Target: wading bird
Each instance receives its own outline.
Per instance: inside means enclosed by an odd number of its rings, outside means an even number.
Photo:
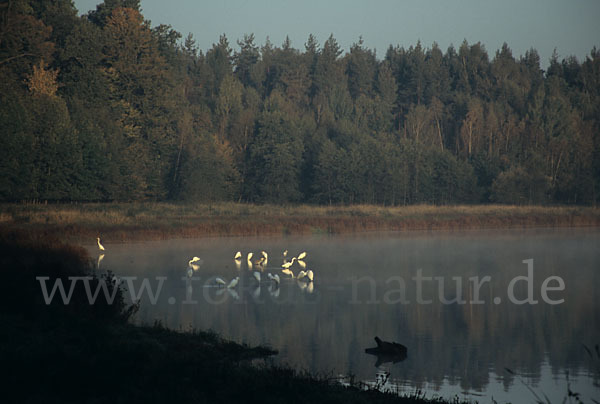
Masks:
[[[306,276],[307,274],[308,279],[312,282],[314,278],[314,274],[312,270],[308,270]]]
[[[285,250],[283,253],[283,256],[284,258],[287,257],[288,251],[289,250]]]
[[[253,256],[253,253],[251,252],[250,251],[247,255],[247,261],[250,262]]]
[[[237,260],[241,259],[242,255],[241,251],[238,251],[235,255],[234,259]]]
[[[239,277],[235,277],[226,287],[230,289],[236,287],[239,281]]]
[[[296,259],[295,257],[291,259],[293,260],[292,261],[284,263],[283,265],[282,263],[282,268],[287,269],[289,269],[293,264]]]
[[[201,258],[200,258],[196,256],[194,256],[188,263],[190,266],[195,263],[196,263],[197,261],[199,266],[202,262]]]
[[[298,260],[298,263],[301,268],[304,269],[306,268],[306,263],[302,260]]]
[[[97,243],[99,250],[104,251],[105,251],[105,247],[101,244],[100,239],[101,238],[97,237]]]
[[[299,254],[297,258],[299,260],[301,260],[305,258],[307,254],[306,252],[303,252]]]
[[[222,278],[218,277],[216,278],[215,279],[215,283],[219,285],[220,286],[225,286],[226,284],[226,283]]]
[[[304,271],[302,270],[298,273],[297,278],[297,280],[300,280],[306,276],[308,274]]]
[[[268,262],[268,255],[264,250],[262,251],[261,252],[261,253],[264,259],[264,261],[263,265],[265,265],[266,266]]]
[[[293,278],[294,278],[294,274],[290,269],[286,268],[282,270],[282,274],[283,273],[292,277]]]

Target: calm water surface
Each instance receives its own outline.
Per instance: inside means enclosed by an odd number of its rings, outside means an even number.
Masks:
[[[138,276],[132,283],[138,287],[146,276],[155,292],[159,282],[155,277],[166,277],[154,305],[144,293],[136,322],[150,324],[157,320],[174,329],[212,329],[233,340],[253,344],[267,344],[280,352],[272,361],[331,377],[350,375],[369,384],[378,382],[384,388],[410,393],[421,390],[428,396],[458,397],[485,402],[535,402],[534,393],[560,403],[567,393],[567,383],[588,402],[600,396],[600,361],[593,349],[600,341],[600,229],[531,229],[495,231],[373,233],[347,236],[223,237],[106,245],[107,250],[98,271],[111,270],[121,276]],[[287,249],[291,256],[307,250],[306,265],[316,273],[313,285],[285,278],[281,273],[282,252]],[[375,346],[373,339],[376,335],[384,340],[400,342],[409,348],[404,361],[377,364],[377,357],[365,354],[364,349]],[[515,305],[508,300],[508,285],[515,276],[528,276],[527,259],[533,259],[532,291],[537,304]],[[256,257],[263,249],[270,254],[260,285],[247,267],[245,256],[251,250]],[[561,276],[566,288],[548,293],[550,300],[564,299],[563,304],[545,304],[540,293],[543,281],[550,276]],[[213,286],[216,275],[228,281],[240,275],[240,284],[232,291]],[[203,265],[188,278],[188,260],[194,256],[202,257]],[[478,304],[469,303],[477,300],[471,278],[487,276],[491,279],[480,286]],[[526,280],[515,283],[515,298],[526,299],[528,291]],[[283,276],[278,288],[267,280],[267,272]],[[239,250],[245,255],[238,269],[232,256]],[[419,271],[425,279],[419,293],[415,279]],[[458,291],[462,302],[441,303],[456,298]],[[594,356],[590,357],[584,346],[590,347]],[[297,263],[291,269],[297,273],[300,268]],[[547,285],[558,286],[557,279]]]

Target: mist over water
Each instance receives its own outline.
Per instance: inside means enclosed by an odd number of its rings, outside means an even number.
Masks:
[[[121,276],[137,276],[136,285],[148,276],[154,288],[159,283],[154,277],[166,277],[155,305],[143,296],[136,322],[151,324],[156,320],[173,329],[211,329],[234,341],[269,345],[280,352],[272,361],[327,376],[355,375],[358,380],[374,382],[378,374],[390,374],[383,388],[411,392],[422,388],[430,398],[434,393],[449,398],[457,395],[485,402],[530,402],[536,400],[525,384],[541,395],[562,400],[567,394],[567,371],[572,390],[588,398],[599,396],[600,358],[587,354],[584,344],[592,350],[600,341],[600,309],[599,305],[600,229],[531,229],[482,231],[375,233],[345,236],[324,235],[250,238],[234,237],[191,239],[109,245],[98,271],[110,270]],[[374,336],[406,345],[409,354],[405,360],[374,367],[378,358],[364,353],[365,348],[374,347]],[[316,274],[313,284],[292,280],[281,274],[282,252],[287,249],[290,257],[307,250],[306,266]],[[246,265],[246,253],[260,254],[263,249],[270,255],[260,285]],[[536,304],[513,304],[508,297],[509,284],[516,276],[528,277],[528,259],[533,259],[532,278],[514,283],[514,298],[525,301],[530,287]],[[564,290],[548,290],[547,297],[561,304],[548,304],[542,299],[541,286],[551,275],[564,280]],[[213,287],[216,275],[228,282],[239,275],[240,284],[233,290]],[[188,262],[194,255],[203,258],[199,268],[188,277]],[[479,282],[487,275],[490,280],[480,285],[478,304],[474,304],[474,277]],[[283,277],[279,287],[268,281],[267,272]],[[239,270],[232,258],[238,250],[243,254]],[[415,278],[419,272],[425,280],[419,293]],[[460,283],[460,303],[443,304],[456,298]],[[301,268],[295,263],[292,269],[296,274]],[[558,282],[549,282],[547,286],[556,287]]]

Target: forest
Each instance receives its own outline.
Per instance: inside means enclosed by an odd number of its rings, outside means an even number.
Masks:
[[[70,0],[0,0],[0,201],[235,201],[259,203],[360,204],[398,205],[417,204],[596,204],[600,187],[600,51],[594,47],[584,61],[553,55],[545,71],[535,48],[516,58],[506,43],[490,57],[483,44],[463,42],[444,51],[437,45],[390,46],[383,56],[364,46],[361,38],[345,53],[332,34],[322,45],[311,34],[299,50],[287,39],[279,46],[267,40],[261,46],[251,33],[233,42],[223,34],[205,53],[199,49],[192,35],[185,37],[168,25],[153,26],[141,13],[139,0],[107,0],[82,17]]]

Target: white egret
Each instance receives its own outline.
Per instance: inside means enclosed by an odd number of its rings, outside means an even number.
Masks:
[[[268,255],[264,250],[262,251],[261,252],[261,253],[264,259],[263,265],[266,266],[268,262]]]
[[[294,278],[294,274],[290,269],[286,268],[284,269],[282,269],[282,273],[283,273],[292,277],[293,278]]]
[[[301,260],[305,258],[307,254],[306,252],[303,252],[299,254],[297,258],[299,260]]]
[[[314,278],[314,274],[312,270],[308,270],[306,274],[309,280],[312,282]]]
[[[218,277],[215,278],[215,283],[220,286],[225,286],[226,284],[226,283],[222,278]]]
[[[201,265],[193,264],[188,265],[195,271],[199,270],[200,266]]]
[[[227,286],[227,288],[232,288],[236,287],[239,281],[239,277],[237,277],[233,279]]]
[[[296,259],[295,257],[291,259],[293,260],[292,261],[284,263],[283,265],[282,263],[282,268],[287,269],[289,269],[293,264]]]
[[[247,254],[247,260],[249,263],[252,258],[253,256],[253,253],[251,252]]]
[[[301,270],[298,274],[297,276],[297,280],[300,280],[306,276],[307,276],[307,273],[305,271]]]
[[[99,250],[104,251],[105,251],[105,249],[103,245],[101,244],[100,239],[101,238],[97,237],[97,243]]]
[[[253,275],[256,280],[260,283],[261,281],[261,276],[260,272],[254,272]]]
[[[285,250],[283,253],[283,256],[284,258],[287,257],[288,251],[289,250]]]
[[[266,262],[266,259],[263,257],[262,257],[259,259],[254,261],[254,265],[255,264],[259,266],[264,266]]]
[[[302,260],[298,260],[298,263],[301,268],[304,269],[306,268],[306,263]]]
[[[234,259],[236,260],[241,259],[242,255],[241,251],[238,251],[235,255]]]
[[[191,260],[190,259],[188,263],[190,266],[194,263],[198,262],[198,265],[202,264],[202,262],[201,258],[200,258],[196,256],[194,256]]]

